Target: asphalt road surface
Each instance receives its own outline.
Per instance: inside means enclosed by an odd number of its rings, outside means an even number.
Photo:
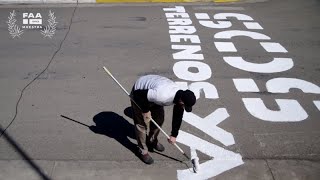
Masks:
[[[36,178],[69,179],[274,179],[318,179],[320,175],[320,38],[320,1],[282,0],[259,2],[215,4],[143,4],[97,5],[5,6],[0,7],[0,82],[1,86],[0,117],[1,130],[0,147],[0,179],[32,179]],[[136,143],[130,105],[128,97],[104,71],[103,66],[107,67],[126,89],[130,90],[138,77],[147,74],[163,75],[179,83],[183,89],[188,87],[196,93],[198,99],[192,113],[186,113],[178,138],[178,143],[187,154],[200,157],[201,168],[198,174],[191,173],[185,164],[189,163],[180,152],[167,142],[163,134],[159,138],[167,150],[162,153],[151,153],[156,164],[146,166],[133,152]],[[172,107],[166,107],[164,130],[169,133],[171,129]],[[32,23],[42,18],[43,32]],[[8,25],[20,27],[20,32],[13,28],[9,34]],[[24,18],[30,24],[22,24]]]

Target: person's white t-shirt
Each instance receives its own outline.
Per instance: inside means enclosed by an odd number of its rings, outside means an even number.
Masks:
[[[147,98],[149,102],[152,102],[159,105],[164,106],[168,106],[173,104],[173,101],[177,91],[180,90],[179,86],[168,78],[157,75],[147,75],[139,78],[136,82],[134,86],[134,90],[148,90]]]

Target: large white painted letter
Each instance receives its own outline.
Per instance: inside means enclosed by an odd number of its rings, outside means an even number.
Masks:
[[[225,20],[229,17],[233,17],[239,20],[244,21],[254,21],[252,20],[254,19],[249,16],[244,14],[236,13],[218,13],[214,15],[214,19]]]
[[[275,100],[278,105],[280,109],[279,111],[276,111],[268,109],[260,98],[243,98],[242,101],[243,101],[246,108],[250,114],[257,118],[265,121],[280,122],[295,122],[304,120],[309,116],[297,100],[282,99],[275,99]]]
[[[224,61],[230,65],[236,68],[246,71],[250,72],[267,73],[274,73],[286,71],[290,69],[294,66],[293,60],[290,58],[274,58],[271,62],[265,63],[259,63],[261,64],[249,62],[245,60],[241,57],[223,57]]]
[[[196,30],[194,26],[169,26],[169,34],[192,34],[196,32]]]
[[[210,78],[212,74],[210,66],[204,63],[196,61],[178,61],[180,62],[176,62],[173,67],[173,71],[176,76],[181,79],[189,81],[202,81],[206,80]],[[196,68],[197,70],[197,72],[191,72],[190,73],[189,68]]]
[[[188,89],[194,92],[196,99],[198,99],[200,98],[200,94],[203,93],[206,99],[218,99],[219,97],[218,92],[215,86],[214,85],[207,82],[197,82],[191,83],[188,87],[188,83],[186,82],[174,82],[179,85],[180,88],[184,90]]]
[[[235,143],[234,138],[232,134],[217,126],[220,123],[229,117],[229,115],[226,109],[224,108],[219,108],[206,117],[202,118],[198,116],[193,113],[184,113],[183,120],[188,123],[202,131],[220,142],[226,146],[232,145]]]
[[[205,27],[217,29],[228,28],[232,26],[231,22],[229,21],[219,21],[216,23],[212,22],[214,21],[207,20],[210,19],[209,15],[206,13],[195,13],[196,18],[199,19],[199,23],[203,26]]]
[[[175,50],[183,50],[178,52],[177,52],[173,54],[173,58],[176,59],[186,59],[184,60],[190,59],[199,60],[203,60],[204,58],[203,54],[196,54],[196,52],[201,51],[201,46],[199,45],[172,45],[172,49]]]
[[[188,146],[193,150],[198,150],[205,154],[215,158],[212,159],[199,165],[201,170],[197,173],[193,173],[192,169],[178,170],[177,173],[177,178],[180,180],[193,180],[197,179],[201,180],[210,178],[218,175],[226,171],[241,165],[244,163],[240,154],[227,150],[216,145],[210,143],[195,136],[186,132],[180,130],[177,138],[177,142],[184,144]]]
[[[261,33],[253,32],[249,31],[235,30],[227,30],[229,31],[224,31],[216,33],[214,36],[214,38],[221,39],[231,39],[233,37],[240,36],[244,36],[249,37],[256,40],[268,40],[272,39],[270,37],[265,35]]]
[[[266,84],[266,86],[268,90],[268,92],[275,93],[288,93],[290,89],[299,89],[305,93],[309,93],[320,94],[320,87],[314,84],[304,80],[293,78],[276,78],[269,80]]]
[[[185,8],[182,6],[176,6],[173,8],[163,8],[164,11],[170,11],[182,13],[185,12]]]

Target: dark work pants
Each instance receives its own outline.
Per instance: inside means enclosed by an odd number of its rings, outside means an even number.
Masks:
[[[159,134],[160,130],[151,122],[145,123],[142,115],[142,111],[138,108],[136,104],[131,101],[131,105],[133,110],[133,116],[135,127],[136,138],[137,140],[138,146],[142,154],[144,154],[148,153],[148,149],[146,144],[148,140],[151,143],[157,143],[157,138]],[[150,107],[151,115],[152,119],[161,127],[164,121],[164,110],[163,106],[160,106],[153,103],[150,103]]]

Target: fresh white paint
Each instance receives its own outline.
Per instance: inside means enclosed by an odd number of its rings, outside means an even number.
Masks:
[[[200,39],[198,35],[170,35],[170,41],[173,42],[178,43],[183,42],[181,43],[187,42],[196,43],[200,43]],[[200,49],[201,51],[201,46]]]
[[[177,6],[174,8],[164,8],[164,11],[169,11],[174,14],[166,14],[168,18],[170,40],[172,44],[171,49],[180,51],[173,53],[173,59],[177,61],[173,66],[173,72],[178,78],[187,81],[192,81],[189,86],[189,89],[193,91],[198,99],[202,93],[206,99],[215,99],[219,98],[218,92],[215,86],[208,82],[203,82],[211,78],[212,74],[210,66],[203,62],[204,58],[203,54],[201,53],[200,38],[194,34],[196,30],[192,23],[183,6]],[[197,150],[216,158],[200,165],[198,173],[193,173],[191,169],[177,171],[178,175],[178,179],[208,179],[240,165],[243,164],[241,155],[229,151],[187,133],[180,131],[177,141],[185,144],[190,147],[191,155],[192,158],[197,158]],[[184,121],[187,121],[213,138],[216,139],[225,145],[231,145],[235,143],[234,139],[232,134],[217,126],[221,122],[230,117],[225,108],[219,108],[205,118],[201,118],[195,114],[189,113],[184,113]],[[218,27],[221,26],[230,27],[231,23],[227,21],[218,22]],[[188,82],[176,82],[181,86],[186,89],[188,88]],[[210,21],[204,21],[202,24],[209,26],[215,24]],[[209,19],[208,15],[201,14],[198,18]],[[177,14],[179,13],[186,13],[184,14]]]
[[[244,14],[236,13],[219,13],[214,15],[214,19],[221,20],[226,20],[226,19],[231,17],[235,18],[239,20],[246,21],[251,21],[254,19],[249,16]]]
[[[234,30],[229,30],[225,31],[219,32],[214,35],[214,38],[219,39],[231,39],[233,37],[240,36],[244,36],[249,37],[256,40],[268,40],[272,39],[268,36],[261,33],[254,32],[250,31]]]
[[[228,28],[232,26],[231,22],[229,21],[217,21],[217,23],[213,22],[214,21],[209,21],[210,17],[207,13],[195,13],[196,18],[200,20],[199,23],[200,24],[205,27],[217,29]]]
[[[200,164],[200,168],[201,170],[197,173],[193,173],[192,169],[178,170],[177,173],[177,178],[180,180],[202,180],[211,178],[220,174],[235,167],[242,165],[244,163],[240,154],[230,151],[216,145],[215,145],[186,132],[180,130],[177,138],[177,142],[184,144],[189,147],[193,149],[197,150],[213,158],[213,159]]]
[[[189,19],[168,19],[167,18],[168,24],[172,26],[173,25],[191,25],[192,23],[193,22]]]
[[[305,120],[308,116],[308,115],[298,101],[289,99],[275,99],[276,102],[280,110],[271,110],[266,107],[262,99],[258,98],[243,98],[242,100],[246,108],[251,115],[257,118],[265,121],[278,122],[295,122]]]
[[[173,67],[173,71],[176,76],[181,79],[189,81],[204,81],[210,78],[212,74],[210,66],[202,62],[194,61],[178,61],[180,62],[176,62]],[[189,71],[189,68],[193,68],[197,69],[197,72],[193,72]]]
[[[210,16],[206,13],[195,13],[196,18],[200,20],[209,20],[210,18]]]
[[[188,87],[188,83],[186,82],[176,82],[180,87],[180,88],[184,90],[188,89],[194,92],[196,99],[198,99],[200,98],[200,94],[203,93],[206,100],[207,99],[218,99],[219,97],[218,92],[215,86],[214,85],[207,82],[195,82],[191,83]]]
[[[247,29],[255,29],[260,30],[264,28],[259,24],[260,23],[255,22],[243,22],[243,23]]]
[[[288,52],[281,44],[273,42],[260,42],[261,46],[268,52],[277,53],[286,53]]]
[[[274,58],[271,62],[265,63],[255,63],[249,62],[245,60],[241,57],[223,57],[224,61],[229,64],[229,65],[238,69],[250,72],[265,73],[274,73],[286,71],[290,69],[294,66],[293,62],[291,58]]]
[[[304,80],[293,78],[276,78],[269,80],[266,84],[266,86],[268,90],[268,92],[275,93],[289,93],[290,89],[299,89],[305,93],[309,93],[320,94],[320,87],[314,84]]]
[[[194,26],[169,26],[169,34],[192,34],[196,32],[196,30]]]
[[[173,45],[170,47],[174,50],[183,50],[172,54],[174,59],[179,59],[184,60],[182,59],[188,60],[186,59],[199,60],[203,60],[204,58],[203,54],[195,54],[200,51],[201,51],[201,46],[199,45]]]
[[[237,78],[233,79],[234,84],[236,88],[238,91],[239,92],[260,92],[259,88],[258,87],[254,81],[253,79],[241,78]]]
[[[216,23],[212,21],[206,21],[203,20],[199,21],[199,23],[200,24],[205,27],[217,29],[221,29],[228,28],[232,26],[231,22],[227,21],[217,21],[217,23]]]
[[[237,52],[237,50],[232,42],[214,42],[214,43],[216,47],[219,52]]]
[[[313,102],[320,112],[320,101],[313,101]]]
[[[188,13],[165,13],[166,17],[169,18],[189,18],[189,17]]]
[[[235,143],[234,138],[232,134],[217,126],[220,123],[229,117],[229,115],[226,109],[224,108],[219,108],[204,118],[202,118],[193,113],[184,113],[183,120],[193,126],[202,131],[213,138],[217,140],[226,146],[232,145]]]
[[[164,11],[169,11],[170,12],[171,11],[181,13],[186,12],[184,6],[176,6],[173,8],[163,8]]]

